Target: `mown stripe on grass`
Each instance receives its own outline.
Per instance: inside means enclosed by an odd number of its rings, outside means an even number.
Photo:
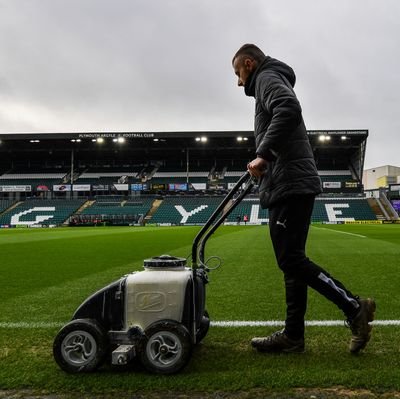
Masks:
[[[258,321],[246,321],[232,320],[230,321],[211,321],[211,326],[214,327],[234,328],[243,327],[283,327],[286,322],[278,320]],[[60,322],[0,322],[0,329],[40,329],[59,328],[61,327],[66,323]],[[311,320],[306,322],[306,326],[329,327],[344,326],[344,320]],[[400,320],[374,320],[371,324],[378,326],[400,326]]]
[[[0,322],[0,328],[5,329],[41,329],[56,328],[61,327],[61,326],[66,323],[58,322]]]
[[[331,232],[333,232],[341,234],[349,235],[361,238],[366,238],[368,237],[363,235],[347,232],[343,232],[345,231],[331,229],[320,227],[319,227],[312,225],[312,228],[321,230],[325,230]]]

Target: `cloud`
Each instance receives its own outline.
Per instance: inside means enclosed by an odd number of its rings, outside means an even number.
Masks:
[[[399,127],[396,116],[400,103],[397,93],[400,82],[398,43],[400,27],[396,19],[400,11],[400,3],[395,0],[385,0],[379,3],[374,0],[338,0],[334,2],[250,0],[246,2],[231,0],[168,0],[162,1],[126,0],[14,0],[0,2],[0,131],[6,133],[28,131],[46,132],[96,130],[156,131],[181,130],[252,130],[253,102],[238,88],[230,65],[232,56],[239,46],[247,42],[256,43],[272,56],[279,58],[293,66],[298,77],[296,90],[302,104],[306,124],[311,129],[336,129],[366,128],[371,131],[367,149],[367,165],[398,163],[398,156],[392,149],[400,146]]]

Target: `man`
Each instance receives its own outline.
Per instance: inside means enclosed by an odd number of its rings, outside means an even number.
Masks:
[[[344,313],[352,333],[349,350],[354,354],[365,348],[370,339],[372,326],[368,323],[373,320],[376,306],[373,299],[361,299],[353,295],[342,283],[331,276],[322,268],[306,257],[305,248],[315,196],[321,192],[321,184],[303,120],[301,107],[293,89],[296,79],[293,69],[282,62],[265,55],[258,47],[252,44],[245,44],[237,52],[231,61],[234,71],[238,78],[238,85],[244,88],[245,94],[255,98],[255,128],[256,158],[247,165],[250,174],[258,178],[261,207],[269,209],[269,224],[270,234],[277,262],[284,275],[286,295],[286,313],[285,328],[266,337],[255,337],[250,344],[260,352],[304,352],[304,320],[307,304],[307,287],[311,287],[338,306]]]

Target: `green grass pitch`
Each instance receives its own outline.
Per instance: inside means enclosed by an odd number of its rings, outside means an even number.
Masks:
[[[188,366],[179,375],[161,376],[149,375],[139,367],[119,370],[106,366],[91,374],[67,375],[56,366],[52,356],[52,342],[60,326],[69,320],[77,306],[93,292],[125,274],[142,268],[143,259],[165,253],[185,257],[190,254],[192,240],[200,227],[147,227],[143,228],[22,229],[0,230],[0,389],[31,389],[35,391],[81,393],[114,392],[229,392],[261,389],[273,392],[287,392],[298,387],[319,388],[342,386],[350,389],[363,388],[377,392],[400,391],[400,325],[375,325],[370,345],[357,357],[347,352],[350,330],[340,326],[323,327],[309,326],[306,331],[306,353],[302,355],[264,355],[253,352],[248,343],[253,336],[274,332],[275,327],[211,327],[206,338],[195,350]],[[206,249],[207,255],[219,255],[223,261],[222,267],[209,273],[210,283],[207,287],[207,307],[213,321],[284,320],[284,296],[282,275],[275,264],[267,226],[226,226],[220,228],[210,240]],[[356,294],[375,297],[377,304],[376,320],[400,320],[400,225],[316,225],[311,227],[307,254]],[[310,289],[307,320],[340,320],[344,317],[336,307]]]

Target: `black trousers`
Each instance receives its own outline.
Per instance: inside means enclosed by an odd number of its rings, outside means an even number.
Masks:
[[[331,276],[322,268],[313,262],[306,256],[305,249],[315,197],[314,195],[301,195],[291,197],[269,209],[269,224],[270,234],[276,258],[278,265],[283,272],[286,292],[286,312],[285,331],[288,336],[294,339],[304,337],[304,321],[307,305],[307,287],[311,287],[334,303],[343,311],[347,318],[353,318],[358,310],[359,304],[356,298],[342,283]]]

